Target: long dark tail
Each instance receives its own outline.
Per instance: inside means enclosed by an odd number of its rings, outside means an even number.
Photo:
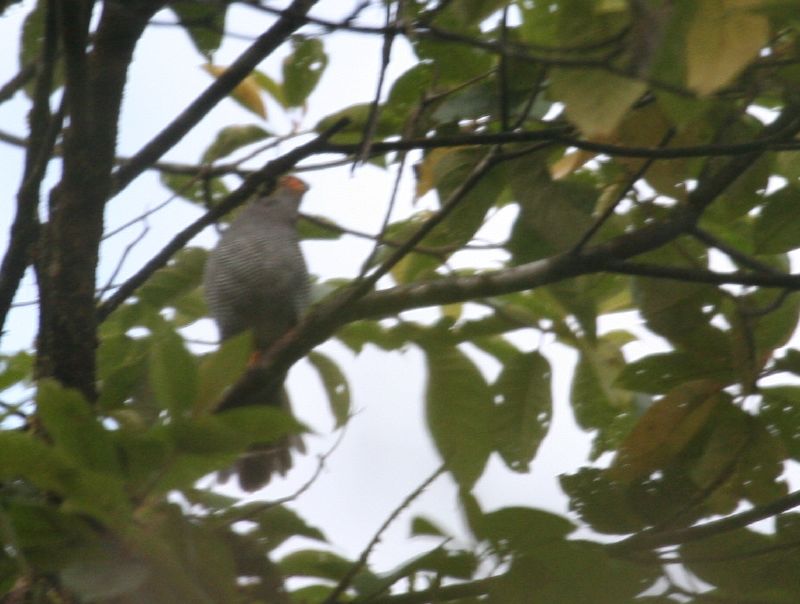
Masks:
[[[292,466],[292,450],[304,453],[306,448],[300,435],[293,435],[274,442],[255,445],[236,462],[233,468],[219,473],[219,481],[227,481],[233,473],[237,474],[240,487],[244,490],[250,492],[261,488],[268,484],[274,474],[286,475]],[[269,396],[259,396],[241,405],[251,404],[272,405],[279,407],[291,414],[291,405],[285,389],[281,387],[277,393]]]

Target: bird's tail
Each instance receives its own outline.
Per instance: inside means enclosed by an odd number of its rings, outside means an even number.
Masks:
[[[249,492],[257,490],[268,484],[273,474],[285,475],[292,466],[292,449],[304,454],[306,448],[300,435],[291,435],[274,442],[255,445],[237,461],[232,468],[219,473],[218,478],[221,482],[227,481],[233,473],[237,475],[239,484],[242,489]],[[285,388],[280,388],[278,395],[273,395],[267,400],[262,399],[251,404],[263,404],[274,405],[291,414],[291,405]]]

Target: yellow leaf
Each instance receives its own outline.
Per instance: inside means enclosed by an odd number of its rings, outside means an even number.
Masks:
[[[416,197],[420,198],[435,187],[441,178],[441,170],[439,170],[439,164],[446,158],[458,153],[458,149],[449,148],[435,148],[426,154],[422,162],[415,166],[417,180],[416,191]]]
[[[551,93],[553,100],[564,102],[568,117],[578,126],[585,135],[592,137],[606,137],[612,134],[631,106],[644,92],[647,88],[646,83],[596,69],[554,69],[551,75]]]
[[[231,94],[232,98],[245,108],[264,119],[267,117],[265,106],[261,97],[261,89],[252,75],[248,75],[235,87]],[[206,64],[202,66],[207,72],[216,78],[218,78],[226,71],[226,67],[210,64]]]
[[[560,180],[570,175],[596,156],[595,152],[581,150],[577,150],[566,154],[549,167],[550,174],[553,180]]]
[[[736,77],[750,62],[758,56],[760,50],[767,44],[769,37],[769,22],[766,16],[748,12],[748,8],[760,5],[760,0],[698,0],[697,9],[687,35],[687,85],[701,95],[707,95],[723,87]]]
[[[609,471],[611,477],[620,481],[629,482],[647,475],[668,465],[677,455],[681,453],[696,434],[705,426],[710,414],[725,395],[721,392],[722,384],[712,380],[698,380],[676,387],[655,403],[645,412],[621,445],[617,456]]]

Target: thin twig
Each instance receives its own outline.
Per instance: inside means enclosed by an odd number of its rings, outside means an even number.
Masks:
[[[435,480],[445,472],[447,468],[443,465],[438,468],[400,503],[387,518],[364,549],[358,559],[348,570],[324,601],[323,604],[336,604],[339,598],[350,586],[354,578],[365,566],[372,551],[382,538],[383,534],[402,512],[428,488]]]
[[[113,176],[113,192],[117,193],[121,190],[178,142],[218,103],[223,99],[263,60],[284,42],[291,34],[305,23],[304,16],[318,0],[294,0],[277,21],[243,53],[202,93],[178,116],[126,163],[116,170]]]
[[[313,485],[322,473],[330,456],[334,453],[343,440],[346,433],[347,424],[345,424],[334,443],[322,454],[318,456],[318,461],[316,469],[312,474],[298,489],[286,496],[270,501],[265,501],[260,505],[244,504],[247,506],[243,513],[232,518],[232,522],[244,520],[251,520],[256,516],[270,509],[295,501]]]
[[[669,545],[683,544],[711,537],[746,527],[746,526],[800,506],[800,491],[796,491],[768,503],[757,506],[743,512],[717,520],[685,528],[659,532],[643,531],[623,540],[606,546],[609,551],[616,553],[626,553],[661,547]]]
[[[728,256],[737,263],[743,266],[759,272],[775,274],[780,274],[780,271],[771,266],[756,259],[744,253],[740,250],[722,241],[713,235],[698,226],[694,226],[691,230],[689,234],[708,246],[716,249]]]
[[[392,9],[393,3],[387,3],[385,8],[386,32],[383,37],[383,42],[381,54],[381,66],[373,100],[370,106],[369,113],[362,134],[362,147],[353,162],[353,170],[358,163],[364,163],[369,157],[370,153],[369,149],[376,131],[380,113],[380,102],[386,75],[390,62],[392,47],[396,33],[394,29],[390,28],[390,24],[396,21],[397,16],[402,8],[402,0],[398,0],[394,21],[392,17]]]
[[[635,184],[641,179],[656,160],[653,158],[647,158],[628,180],[618,193],[616,199],[604,209],[592,225],[584,234],[574,247],[572,253],[578,254],[599,230],[610,218],[614,213],[619,205],[626,197]],[[669,128],[662,138],[658,146],[660,148],[665,147],[673,137],[675,133],[674,128]]]
[[[121,254],[116,266],[106,283],[101,289],[96,298],[100,301],[106,293],[111,290],[125,263],[128,257],[133,250],[146,236],[151,230],[145,219],[142,223],[142,230],[135,238],[128,243]]]

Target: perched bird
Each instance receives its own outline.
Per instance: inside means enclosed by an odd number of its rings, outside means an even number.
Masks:
[[[208,257],[203,285],[210,314],[217,324],[220,336],[224,340],[247,330],[252,331],[256,354],[264,353],[297,322],[308,306],[310,285],[306,264],[300,249],[296,227],[301,199],[308,188],[305,182],[293,176],[285,176],[279,179],[277,187],[272,194],[252,199],[234,219]],[[260,445],[237,462],[235,470],[238,474],[241,487],[248,491],[256,490],[267,483],[274,471],[284,475],[291,466],[290,447],[303,450],[302,442],[297,436],[280,442]],[[262,393],[243,404],[264,404],[280,406],[288,410],[288,399],[283,387],[275,391]]]

